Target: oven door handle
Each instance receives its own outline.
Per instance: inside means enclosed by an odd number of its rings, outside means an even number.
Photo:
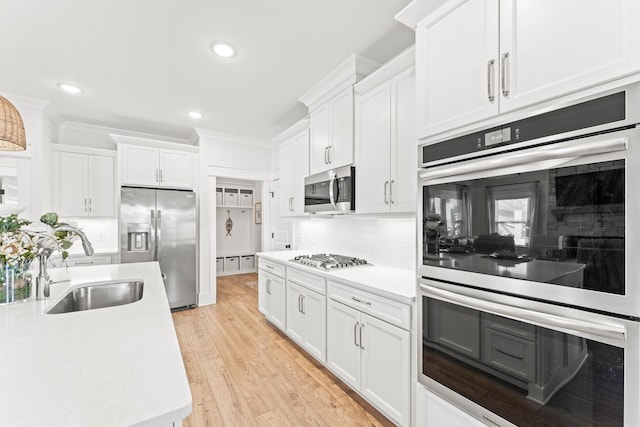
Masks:
[[[558,165],[582,156],[627,150],[628,146],[628,137],[618,137],[609,139],[586,142],[578,144],[574,141],[570,141],[544,146],[534,149],[528,149],[507,154],[473,160],[463,163],[457,163],[440,167],[436,166],[425,171],[420,174],[421,180],[428,180],[485,171],[491,171],[508,167],[526,165],[536,162],[554,160]]]
[[[486,312],[531,324],[531,323],[551,329],[558,330],[572,334],[587,335],[619,340],[626,340],[626,329],[625,325],[603,324],[575,319],[571,319],[548,313],[524,309],[516,306],[488,301],[432,287],[421,284],[420,288],[422,293],[446,302]]]

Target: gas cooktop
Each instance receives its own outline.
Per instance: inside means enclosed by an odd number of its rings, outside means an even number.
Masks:
[[[367,261],[363,259],[335,254],[314,254],[310,255],[305,255],[297,256],[289,261],[325,270],[330,270],[361,265],[368,265]]]

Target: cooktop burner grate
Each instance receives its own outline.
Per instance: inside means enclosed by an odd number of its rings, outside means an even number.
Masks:
[[[310,255],[305,255],[297,256],[289,261],[317,268],[328,270],[336,269],[368,264],[365,259],[335,254],[314,254]]]

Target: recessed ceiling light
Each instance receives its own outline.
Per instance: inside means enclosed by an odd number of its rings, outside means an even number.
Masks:
[[[189,111],[188,114],[190,117],[191,118],[196,120],[199,119],[203,118],[203,113],[196,111]]]
[[[70,84],[64,83],[58,83],[58,87],[68,93],[73,94],[79,94],[83,92],[84,91],[80,88],[76,86]]]
[[[211,43],[210,47],[213,52],[222,57],[228,58],[232,57],[236,55],[236,48],[232,45],[226,42],[219,41]]]

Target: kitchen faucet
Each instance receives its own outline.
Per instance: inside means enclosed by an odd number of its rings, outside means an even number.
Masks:
[[[53,253],[53,249],[49,248],[44,248],[38,256],[39,264],[39,272],[36,278],[36,292],[35,290],[36,299],[43,299],[50,296],[50,286],[53,282],[50,278],[47,272],[47,265],[49,256]],[[76,235],[81,239],[83,248],[86,256],[90,256],[94,254],[94,249],[85,234],[81,229],[68,225],[61,225],[53,228],[53,232],[63,231],[70,232]]]

